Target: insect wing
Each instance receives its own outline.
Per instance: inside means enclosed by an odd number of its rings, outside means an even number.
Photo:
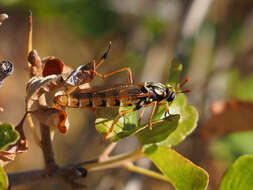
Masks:
[[[94,88],[87,89],[80,91],[80,94],[92,94],[93,97],[113,98],[130,97],[144,97],[149,95],[149,93],[147,92],[143,92],[142,87],[143,89],[144,83],[137,83],[135,84],[121,84],[112,86],[98,87],[92,87]]]

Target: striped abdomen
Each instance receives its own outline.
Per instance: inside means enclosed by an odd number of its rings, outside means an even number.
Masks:
[[[95,95],[91,93],[80,93],[82,94],[78,94],[78,96],[68,95],[62,95],[55,97],[55,103],[62,106],[67,107],[77,108],[78,107],[82,108],[85,107],[105,107],[122,106],[126,106],[137,105],[137,104],[140,100],[140,98],[131,96],[111,97],[107,97],[106,98],[104,94],[97,94]]]

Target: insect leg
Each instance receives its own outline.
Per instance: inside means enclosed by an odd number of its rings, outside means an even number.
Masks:
[[[146,107],[148,107],[154,105],[152,109],[152,111],[149,118],[149,128],[152,129],[152,119],[154,115],[157,105],[157,101],[154,101],[150,103],[146,105],[145,105],[141,111],[138,122],[140,123],[140,121],[141,121]]]
[[[136,108],[132,108],[132,109],[120,111],[116,116],[114,119],[112,124],[109,130],[105,136],[104,135],[104,140],[106,140],[108,136],[109,134],[110,136],[110,134],[113,130],[114,126],[121,116],[122,116],[128,113],[136,111]]]
[[[125,68],[122,68],[118,70],[114,71],[110,73],[108,73],[104,75],[101,74],[96,72],[97,71],[93,71],[97,74],[95,75],[103,79],[107,78],[113,75],[121,72],[126,71],[128,72],[128,80],[131,85],[133,82],[131,69],[127,67],[123,67]]]
[[[169,116],[169,106],[168,102],[164,102],[166,103],[158,103],[158,106],[163,106],[164,104],[165,108],[164,117],[166,117],[167,113]]]
[[[143,107],[140,113],[138,121],[138,122],[140,126],[140,123],[143,117],[145,109],[145,107]]]
[[[100,66],[105,60],[107,58],[111,48],[111,41],[110,41],[107,49],[105,53],[104,54],[96,64],[95,66],[96,68]]]
[[[149,118],[149,129],[152,130],[152,119],[154,115],[157,105],[157,101],[155,101],[147,105],[150,106],[153,104],[153,108]]]

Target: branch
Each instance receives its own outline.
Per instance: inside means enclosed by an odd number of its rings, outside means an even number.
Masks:
[[[88,171],[94,171],[112,168],[119,167],[124,167],[127,163],[135,161],[143,157],[143,153],[141,149],[137,149],[137,150],[131,153],[117,156],[109,157],[107,160],[100,162],[99,159],[83,162],[74,165],[70,165],[63,167],[57,167],[54,161],[52,161],[52,157],[47,155],[46,159],[44,154],[45,162],[56,167],[50,170],[49,169],[50,173],[43,169],[39,170],[25,171],[27,172],[10,173],[8,174],[9,182],[12,187],[27,184],[31,184],[36,182],[47,181],[66,181],[73,186],[74,181],[79,178],[85,177]],[[48,146],[46,150],[48,152]],[[76,183],[75,185],[81,185]]]
[[[85,177],[87,173],[85,169],[78,167],[73,167],[71,168],[65,167],[61,168],[57,168],[51,175],[47,175],[44,169],[38,170],[33,170],[24,172],[10,173],[8,175],[10,186],[13,187],[26,184],[31,184],[36,182],[47,181],[63,181],[67,178],[72,180],[80,178]]]
[[[54,158],[54,154],[51,141],[50,134],[50,127],[41,123],[40,125],[41,137],[41,146],[43,153],[45,163],[45,167],[46,171],[50,174],[51,173],[55,170],[56,170],[57,166]]]

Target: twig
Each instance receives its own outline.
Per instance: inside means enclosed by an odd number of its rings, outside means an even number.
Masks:
[[[118,143],[112,143],[107,147],[106,148],[102,153],[101,153],[99,157],[99,161],[102,161],[107,159],[112,151],[113,151],[117,144]]]
[[[159,179],[164,181],[168,182],[172,183],[171,182],[168,177],[165,176],[159,173],[146,169],[138,167],[134,165],[131,162],[126,164],[124,166],[125,170],[126,169],[133,172],[142,174],[143,175],[149,176],[153,178]]]
[[[105,169],[118,167],[122,166],[127,162],[132,162],[137,160],[143,157],[144,157],[144,155],[142,149],[137,149],[137,150],[131,153],[127,154],[110,157],[104,161],[95,163],[88,164],[84,163],[80,163],[80,166],[82,166],[89,171],[94,171],[101,170]]]
[[[27,54],[28,56],[32,49],[32,12],[30,9],[28,17],[28,26],[29,24],[28,29],[28,39],[27,50]],[[31,69],[31,66],[29,62],[27,62],[28,67]],[[31,75],[31,70],[30,73]]]
[[[54,154],[51,141],[50,134],[50,127],[46,125],[42,124],[40,124],[41,138],[41,145],[43,153],[45,164],[46,173],[47,171],[50,175],[52,172],[56,170],[57,166],[54,158]]]
[[[27,116],[27,120],[29,125],[29,129],[30,129],[36,144],[40,147],[41,147],[41,144],[40,139],[35,129],[34,122],[33,124],[32,118],[30,113],[28,113]]]

